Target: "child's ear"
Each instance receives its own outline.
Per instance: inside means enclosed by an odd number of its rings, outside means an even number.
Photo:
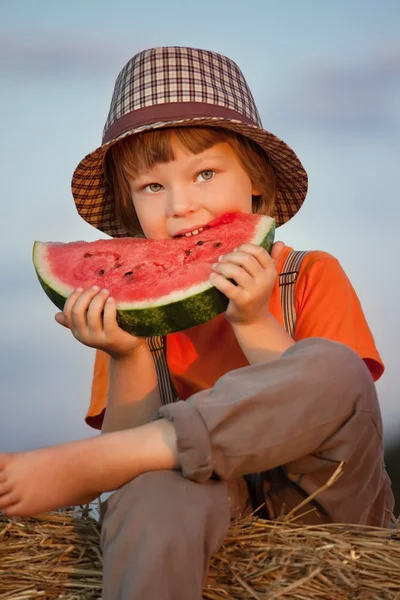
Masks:
[[[261,196],[262,194],[262,193],[259,187],[254,184],[252,184],[252,196]]]

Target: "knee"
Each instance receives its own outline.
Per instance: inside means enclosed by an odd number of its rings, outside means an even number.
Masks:
[[[346,345],[323,338],[309,338],[300,341],[286,353],[295,353],[303,358],[303,366],[306,375],[309,379],[309,386],[319,391],[319,395],[327,401],[340,402],[346,398],[353,404],[368,410],[379,410],[374,381],[368,368],[360,356]]]

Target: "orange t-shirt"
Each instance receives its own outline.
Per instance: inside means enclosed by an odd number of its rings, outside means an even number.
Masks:
[[[295,288],[295,304],[297,317],[294,337],[295,341],[311,337],[323,337],[345,344],[353,349],[367,364],[375,381],[382,375],[384,368],[355,291],[339,263],[333,256],[321,251],[310,251],[304,256]],[[212,387],[219,378],[229,371],[249,364],[238,343],[231,327],[223,313],[209,322],[191,329],[168,335],[166,339],[166,351],[168,367],[179,398],[184,399],[197,392]],[[86,417],[86,423],[97,429],[101,429],[108,395],[109,355],[97,350],[95,364],[90,405]],[[277,279],[269,304],[269,312],[283,325],[283,318],[278,280]],[[287,255],[292,249],[287,246],[277,267],[278,274],[280,273]]]

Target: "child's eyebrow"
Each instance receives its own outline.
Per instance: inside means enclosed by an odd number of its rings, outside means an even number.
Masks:
[[[222,155],[222,153],[221,152],[217,150],[213,151],[207,151],[207,150],[198,155],[194,155],[192,160],[192,164],[200,163],[201,162],[205,160],[216,160],[221,159]]]

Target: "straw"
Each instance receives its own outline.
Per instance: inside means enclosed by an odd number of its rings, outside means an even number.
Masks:
[[[309,510],[311,496],[292,511],[276,520],[268,521],[251,515],[232,522],[223,546],[212,558],[203,594],[204,600],[282,600],[286,599],[307,600],[333,599],[338,600],[400,600],[400,523],[395,521],[390,529],[344,524],[303,525],[298,522]],[[46,600],[101,600],[103,562],[100,549],[100,526],[96,517],[96,506],[88,505],[78,510],[74,508],[30,518],[10,518],[0,515],[0,600],[29,600],[42,598]],[[341,474],[343,466],[339,466],[335,474],[318,493],[330,486]]]

